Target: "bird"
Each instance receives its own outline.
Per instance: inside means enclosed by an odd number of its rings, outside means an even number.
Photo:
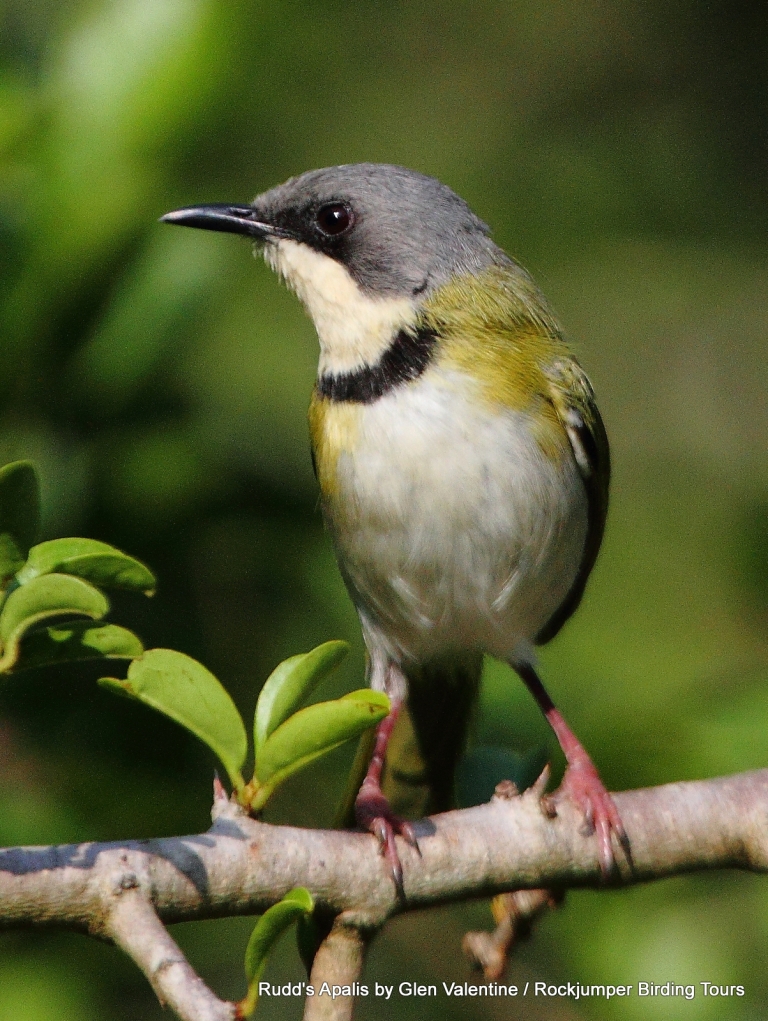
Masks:
[[[374,834],[399,890],[404,877],[395,835],[416,846],[413,826],[392,809],[381,784],[397,716],[408,713],[413,725],[404,743],[419,746],[426,783],[437,792],[431,804],[445,807],[479,685],[484,655],[507,662],[527,686],[558,739],[567,764],[555,801],[569,797],[584,815],[585,832],[596,837],[596,858],[605,877],[617,864],[612,842],[628,847],[620,815],[593,762],[544,688],[537,667],[535,648],[553,639],[578,606],[601,544],[607,515],[610,468],[609,444],[590,381],[568,345],[558,321],[530,274],[493,241],[490,229],[453,190],[433,177],[396,165],[359,162],[300,173],[243,205],[217,203],[184,207],[160,217],[167,223],[244,235],[301,301],[314,323],[319,342],[318,372],[309,408],[311,447],[322,512],[345,584],[358,613],[367,652],[367,683],[390,697],[391,713],[378,725],[372,754],[354,804],[357,823]]]

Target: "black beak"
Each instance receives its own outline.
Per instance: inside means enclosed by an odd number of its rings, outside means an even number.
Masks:
[[[226,204],[212,204],[201,206],[191,206],[170,212],[161,217],[159,221],[197,228],[239,234],[258,240],[265,240],[269,238],[289,238],[289,233],[282,229],[255,219],[255,210],[250,206],[241,206]]]

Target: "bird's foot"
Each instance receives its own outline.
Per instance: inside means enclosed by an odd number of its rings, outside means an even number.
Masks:
[[[596,768],[587,754],[582,750],[583,754],[572,756],[566,769],[561,785],[553,797],[555,803],[564,797],[570,798],[584,814],[586,833],[595,833],[598,841],[598,854],[601,872],[605,878],[609,877],[616,863],[612,840],[612,834],[616,837],[629,861],[630,857],[629,841],[618,811],[612,797],[605,787]]]
[[[381,853],[389,866],[399,896],[403,897],[403,873],[402,866],[395,842],[395,835],[402,836],[409,845],[418,850],[418,845],[412,825],[395,814],[392,810],[378,783],[365,779],[355,800],[355,815],[358,825],[370,832],[377,838]]]
[[[607,879],[616,864],[611,835],[615,836],[631,866],[631,851],[628,838],[614,801],[604,785],[590,757],[550,698],[532,665],[526,662],[514,664],[515,669],[534,697],[557,737],[567,762],[567,767],[560,787],[552,797],[542,799],[542,809],[551,814],[561,798],[568,797],[583,813],[588,834],[596,833],[598,841],[598,858],[603,877]]]

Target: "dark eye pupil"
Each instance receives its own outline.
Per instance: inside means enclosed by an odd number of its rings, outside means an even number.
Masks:
[[[352,221],[351,211],[343,203],[335,203],[324,206],[320,209],[317,215],[317,223],[322,232],[328,235],[335,236],[340,234],[347,230]]]

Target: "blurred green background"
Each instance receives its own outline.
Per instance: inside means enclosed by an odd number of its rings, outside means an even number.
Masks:
[[[156,599],[115,598],[112,619],[136,629],[146,643],[182,649],[215,670],[248,716],[260,684],[278,660],[335,636],[351,640],[355,655],[323,694],[359,685],[364,662],[359,632],[319,517],[304,420],[317,356],[311,323],[240,240],[158,225],[162,212],[199,201],[243,201],[292,174],[323,165],[363,160],[397,162],[437,176],[456,189],[494,229],[496,239],[534,273],[558,311],[596,388],[613,446],[615,477],[606,541],[581,611],[541,658],[545,679],[613,790],[714,775],[768,764],[768,368],[767,6],[759,2],[541,0],[401,3],[216,0],[4,0],[0,17],[0,462],[32,456],[44,477],[45,538],[82,534],[111,542],[146,560],[160,575]],[[623,892],[572,894],[515,957],[509,980],[742,983],[744,999],[642,1000],[567,1002],[444,999],[363,1002],[360,1018],[755,1019],[768,1013],[768,887],[757,877],[731,874],[685,878]],[[6,845],[198,832],[209,824],[213,758],[173,723],[96,689],[93,672],[42,672],[12,679],[0,693],[0,842]],[[164,1017],[142,976],[116,950],[74,935],[10,933],[0,937],[0,1018],[121,1021]],[[365,977],[371,982],[463,980],[468,973],[458,947],[463,930],[490,924],[486,906],[470,905],[400,919],[378,940]],[[554,744],[522,686],[505,668],[490,664],[475,740],[526,748]],[[243,996],[242,957],[251,922],[237,919],[176,927],[173,931],[200,971],[223,997]],[[269,819],[328,825],[349,750],[303,774],[270,808]],[[276,982],[301,973],[289,944],[267,973]],[[264,1002],[261,1017],[300,1017],[299,1000]]]

